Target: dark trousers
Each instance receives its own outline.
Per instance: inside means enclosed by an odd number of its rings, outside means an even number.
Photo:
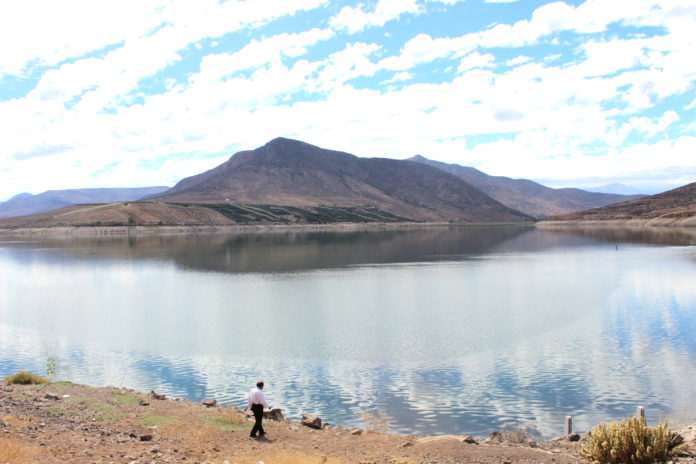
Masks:
[[[263,404],[252,404],[251,409],[255,418],[255,423],[251,431],[250,436],[255,437],[258,431],[260,436],[264,436],[265,432],[262,425],[263,413]]]

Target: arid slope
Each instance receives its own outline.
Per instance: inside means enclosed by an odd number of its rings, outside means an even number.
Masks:
[[[566,215],[552,217],[543,223],[587,223],[591,222],[602,223],[619,223],[651,225],[696,226],[696,182],[655,195],[617,204]]]
[[[502,222],[530,221],[530,217],[502,204],[455,176],[425,165],[391,159],[373,158],[362,158],[346,153],[323,149],[300,141],[278,138],[255,150],[239,152],[218,167],[198,175],[184,179],[168,191],[153,198],[159,201],[222,202],[249,204],[269,204],[301,207],[323,205],[334,205],[352,207],[369,205],[397,216],[417,221]]]
[[[527,179],[515,179],[499,176],[490,176],[474,168],[455,164],[449,164],[427,159],[419,155],[408,160],[435,167],[459,177],[498,201],[510,207],[540,219],[549,216],[570,213],[630,200],[641,197],[640,195],[624,195],[590,192],[575,188],[566,188],[556,189],[547,187]]]

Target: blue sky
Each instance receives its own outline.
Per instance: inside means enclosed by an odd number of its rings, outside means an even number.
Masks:
[[[49,189],[167,185],[220,164],[236,151],[255,148],[280,135],[363,156],[406,158],[419,153],[432,159],[477,167],[488,174],[533,179],[550,186],[597,186],[617,181],[651,193],[696,181],[696,3],[692,0],[485,1],[481,0],[406,0],[340,1],[312,0],[188,1],[184,0],[97,2],[87,0],[10,2],[0,7],[0,142],[0,201],[22,192],[38,193]]]

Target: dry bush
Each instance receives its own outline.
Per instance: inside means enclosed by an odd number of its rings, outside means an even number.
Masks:
[[[37,453],[35,449],[31,448],[7,439],[0,439],[0,463],[25,464],[32,464],[39,461],[36,460]]]
[[[531,441],[535,441],[541,438],[541,434],[537,429],[535,424],[514,425],[508,424],[503,426],[501,432],[493,432],[491,435],[491,439],[499,442],[517,444],[527,444]]]
[[[602,464],[648,464],[658,461],[664,461],[674,454],[680,451],[680,447],[671,448],[672,433],[667,427],[667,420],[655,427],[648,427],[645,418],[633,417],[619,423],[612,421],[609,425],[601,423],[591,430],[591,436],[578,452],[580,456],[590,461]]]
[[[13,375],[5,377],[4,381],[7,383],[16,384],[42,384],[49,383],[47,379],[34,374],[28,373],[24,371],[21,371]]]
[[[372,413],[367,411],[362,411],[361,418],[365,427],[366,431],[371,432],[376,432],[386,434],[389,432],[388,417],[380,412],[376,413]]]

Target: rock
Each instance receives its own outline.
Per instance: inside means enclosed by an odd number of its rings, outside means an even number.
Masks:
[[[353,428],[355,429],[352,429],[348,432],[352,435],[360,435],[362,434],[362,430],[357,428]]]
[[[476,439],[470,436],[464,436],[462,439],[463,442],[470,444],[479,444],[479,441]]]
[[[142,399],[141,399],[138,404],[142,406],[148,406],[149,404],[150,403],[146,401]]]
[[[684,443],[684,438],[682,435],[673,432],[670,441],[670,446],[669,444],[670,449],[674,448],[678,446],[683,443]]]
[[[450,442],[471,443],[465,440],[470,439],[476,444],[476,440],[471,437],[466,436],[452,435],[437,435],[439,436],[434,436],[419,438],[417,444],[436,443]]]
[[[166,395],[156,393],[153,389],[150,393],[153,398],[157,400],[166,400]]]
[[[503,441],[503,437],[501,432],[497,431],[494,431],[489,434],[489,436],[485,441],[484,439],[484,443],[488,444],[493,443],[499,443]]]
[[[581,436],[577,433],[573,433],[567,436],[568,441],[569,441],[573,442],[580,441]]]
[[[320,417],[316,415],[312,414],[307,415],[303,414],[301,424],[308,427],[316,429],[321,429],[322,425],[322,422]]]
[[[409,441],[405,441],[401,446],[403,448],[410,447],[414,446],[414,443]]]
[[[51,393],[46,393],[44,396],[44,398],[52,400],[59,400],[60,398],[59,396]]]
[[[140,441],[151,441],[153,438],[154,437],[150,434],[144,434],[146,435],[142,435],[139,437]]]
[[[203,405],[209,408],[217,406],[217,402],[215,399],[212,399],[208,400],[204,400],[200,403]]]
[[[280,408],[275,408],[268,411],[264,411],[263,414],[264,419],[272,420],[277,421],[283,421],[284,419]]]

